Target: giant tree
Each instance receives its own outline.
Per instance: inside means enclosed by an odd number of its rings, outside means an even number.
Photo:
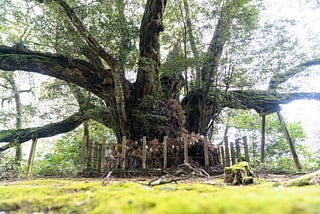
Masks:
[[[164,21],[166,17],[166,7],[172,2],[165,0],[146,0],[138,32],[134,24],[138,17],[132,9],[136,7],[133,2],[115,0],[101,1],[47,0],[28,3],[39,7],[39,11],[28,15],[35,17],[42,10],[43,15],[35,35],[44,35],[36,41],[50,40],[52,45],[35,43],[34,47],[22,45],[0,46],[0,69],[9,72],[20,70],[48,75],[65,81],[81,87],[95,96],[95,100],[80,99],[78,111],[61,121],[40,127],[0,131],[0,142],[9,142],[22,143],[31,139],[47,137],[66,132],[74,129],[88,119],[93,119],[113,129],[119,141],[122,135],[126,135],[133,139],[146,135],[150,138],[166,135],[174,137],[185,131],[194,131],[206,134],[221,110],[226,107],[240,109],[255,109],[258,113],[266,114],[278,111],[280,105],[296,99],[320,99],[320,93],[281,93],[277,91],[278,86],[296,74],[301,73],[311,66],[320,65],[320,59],[313,59],[293,65],[286,71],[277,71],[270,81],[268,90],[232,90],[219,87],[218,82],[222,56],[228,43],[233,39],[233,32],[237,26],[244,26],[241,30],[245,32],[250,30],[246,26],[258,19],[259,5],[245,0],[238,0],[216,1],[218,6],[213,9],[215,13],[215,25],[211,41],[200,65],[197,61],[198,83],[187,92],[182,100],[178,100],[176,95],[182,90],[181,86],[175,87],[171,90],[164,90],[175,83],[166,78],[162,78],[161,63],[160,34],[165,30]],[[125,72],[136,70],[136,80],[132,83],[126,79]],[[180,81],[182,73],[173,71],[174,81]],[[190,17],[186,11],[186,24],[190,25]],[[6,144],[0,150],[8,149],[11,144]],[[139,41],[137,56],[136,41]],[[187,36],[192,40],[192,35]],[[185,11],[189,8],[185,5]]]

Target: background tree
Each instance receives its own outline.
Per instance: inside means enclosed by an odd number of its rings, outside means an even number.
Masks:
[[[30,85],[33,80],[29,81],[29,87],[26,80],[27,89],[21,89],[26,87],[26,86],[21,86],[21,82],[19,83],[14,73],[8,73],[0,72],[0,88],[2,89],[2,93],[0,96],[2,110],[0,119],[6,128],[10,128],[21,129],[23,128],[23,124],[27,124],[29,118],[33,116],[35,112],[35,110],[31,103],[27,104],[22,101],[23,94],[32,93],[32,85]],[[16,151],[15,156],[15,160],[19,162],[22,160],[22,148],[20,144],[15,147]],[[31,77],[27,75],[25,78]]]

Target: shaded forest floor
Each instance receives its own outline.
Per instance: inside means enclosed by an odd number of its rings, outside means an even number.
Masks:
[[[54,178],[26,180],[11,182],[0,182],[0,213],[112,213],[208,213],[234,213],[243,214],[250,213],[275,214],[279,213],[283,214],[320,213],[320,186],[290,187],[284,187],[280,184],[289,178],[277,175],[269,176],[260,177],[254,185],[246,186],[228,186],[224,184],[222,179],[218,177],[214,178],[194,178],[182,181],[152,187],[148,185],[150,178],[120,179],[111,178],[105,181],[101,179],[69,178],[71,179]]]

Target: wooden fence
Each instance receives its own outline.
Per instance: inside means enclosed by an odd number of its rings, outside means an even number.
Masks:
[[[206,137],[203,137],[199,143],[190,142],[187,138],[182,139],[182,143],[177,146],[168,141],[168,137],[166,135],[161,143],[153,141],[147,142],[146,137],[142,137],[142,142],[133,142],[129,140],[124,136],[121,144],[113,144],[111,149],[110,145],[106,145],[106,141],[105,137],[101,142],[91,142],[89,143],[85,135],[82,142],[82,150],[80,160],[80,167],[79,172],[82,173],[86,171],[98,171],[102,172],[112,170],[152,170],[159,169],[164,170],[171,167],[175,167],[181,164],[186,163],[198,164],[199,167],[203,167],[207,171],[211,168],[219,169],[222,171],[224,167],[234,164],[242,158],[250,162],[249,157],[247,138],[243,137],[241,143],[239,139],[234,142],[228,142],[228,137],[225,137],[223,145],[216,146],[210,143]]]
[[[229,142],[228,137],[225,137],[224,140],[223,144],[219,146],[219,157],[223,167],[227,167],[235,164],[240,161],[245,161],[243,160],[250,162],[249,151],[247,137],[245,136],[243,137],[242,138],[242,142],[240,139],[236,139],[234,143],[233,142]]]

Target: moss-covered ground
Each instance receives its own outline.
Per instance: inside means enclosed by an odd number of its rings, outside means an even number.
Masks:
[[[103,187],[100,179],[35,179],[12,182],[0,182],[0,213],[110,213],[114,214],[119,213],[157,213],[161,214],[166,213],[208,213],[212,214],[216,213],[223,214],[235,213],[242,214],[252,214],[256,213],[263,214],[280,214],[320,213],[320,186],[290,187],[276,186],[269,182],[260,182],[260,184],[245,186],[227,186],[223,184],[221,180],[217,180],[195,181],[183,183],[161,185],[153,187],[147,186],[148,181],[126,180],[115,180],[107,181]]]

